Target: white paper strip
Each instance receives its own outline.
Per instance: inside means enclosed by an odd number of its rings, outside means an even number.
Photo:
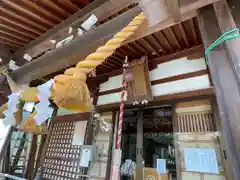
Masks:
[[[10,60],[9,64],[9,68],[12,70],[15,70],[19,68],[19,66],[17,66],[15,61],[14,60]]]
[[[38,95],[39,103],[35,105],[35,109],[37,113],[37,115],[33,117],[37,125],[41,125],[43,123],[52,115],[53,111],[53,109],[49,107],[50,103],[49,98],[51,94],[51,93],[50,89],[54,81],[51,78],[51,80],[37,87],[38,91]]]
[[[31,113],[33,110],[35,103],[36,102],[25,102],[24,107],[23,105],[23,110]]]
[[[83,22],[81,26],[85,29],[84,30],[88,31],[97,23],[98,19],[93,13],[88,19]]]
[[[26,54],[24,54],[23,58],[28,61],[31,61],[32,59],[32,57],[30,55]]]
[[[4,110],[5,117],[3,121],[4,125],[14,125],[16,124],[16,120],[14,114],[14,113],[18,111],[18,108],[17,107],[19,103],[19,99],[20,93],[13,93],[8,96],[8,108],[5,112]]]

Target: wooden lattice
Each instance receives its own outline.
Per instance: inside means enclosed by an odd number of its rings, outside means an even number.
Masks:
[[[196,113],[182,113],[177,115],[178,131],[179,132],[211,132],[215,130],[215,126],[213,121],[212,114],[211,112],[198,112]]]
[[[88,179],[88,174],[89,168],[79,167],[82,145],[73,145],[72,142],[74,134],[76,123],[78,121],[86,121],[90,119],[89,114],[82,116],[82,114],[78,115],[72,115],[55,117],[52,121],[49,135],[47,140],[47,144],[45,148],[44,157],[42,165],[42,169],[41,180],[74,180],[78,179],[81,180]],[[87,144],[87,140],[89,136],[86,136],[90,130],[88,125],[85,135],[85,139],[84,144]]]

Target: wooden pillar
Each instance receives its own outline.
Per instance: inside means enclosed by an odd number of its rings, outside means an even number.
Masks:
[[[225,178],[228,179],[232,180],[233,179],[232,164],[230,161],[230,158],[227,158],[231,155],[229,155],[229,151],[227,151],[226,141],[222,135],[220,135],[219,140],[220,146],[222,153],[223,161],[223,165],[225,174]],[[223,123],[222,125],[223,121],[221,119],[220,113],[216,100],[212,100],[211,104],[212,108],[212,117],[216,123],[216,129],[219,133],[220,132],[222,131]]]
[[[47,135],[43,135],[42,134],[41,139],[39,147],[36,161],[36,165],[32,175],[32,178],[35,178],[36,175],[39,167],[40,167],[40,163],[42,152],[43,151],[45,142],[47,138]]]
[[[173,104],[172,107],[172,113],[173,129],[173,133],[175,150],[176,150],[175,152],[176,168],[177,176],[177,180],[182,180],[181,171],[181,162],[179,158],[177,157],[180,157],[180,152],[177,135],[178,131],[177,113],[176,112],[176,104]]]
[[[112,116],[112,128],[110,134],[110,138],[108,150],[108,154],[107,167],[106,176],[106,180],[110,179],[111,172],[112,156],[112,151],[115,146],[114,145],[114,128],[115,128],[114,126],[116,122],[117,116],[116,117],[117,113],[116,111],[113,111]]]
[[[4,167],[3,172],[5,173],[9,173],[10,169],[10,161],[11,155],[10,157],[11,151],[11,142],[7,145],[6,152],[3,162],[5,162],[3,164],[4,166],[3,169]]]
[[[143,180],[143,113],[141,110],[138,112],[137,119],[137,140],[136,157],[136,179],[139,180]]]
[[[20,158],[22,152],[24,148],[24,146],[26,142],[27,138],[27,134],[24,132],[20,141],[20,144],[18,148],[14,159],[10,169],[10,174],[14,173],[16,167]]]
[[[25,175],[24,175],[26,179],[32,180],[35,177],[31,177],[35,175],[34,174],[35,161],[37,149],[37,143],[38,135],[33,134],[31,145],[30,152],[28,157],[28,161],[26,170]]]
[[[213,4],[214,9],[219,26],[222,34],[237,27],[229,8],[229,7],[226,0],[222,0]],[[239,67],[240,61],[240,55],[239,51],[240,43],[240,39],[238,38],[234,39],[228,40],[225,42],[225,46],[230,59],[232,62],[232,64],[238,78],[239,83],[240,81],[240,65]],[[234,7],[235,4],[240,4],[240,1],[235,1],[231,3]]]
[[[208,63],[216,93],[217,98],[217,102],[219,107],[221,119],[223,123],[222,135],[226,138],[228,149],[230,156],[230,160],[232,164],[234,176],[235,180],[240,180],[240,145],[239,141],[240,137],[240,123],[239,119],[240,105],[239,101],[240,99],[240,93],[238,77],[235,72],[230,59],[227,51],[224,44],[222,44],[211,51],[208,55]],[[214,6],[208,6],[199,10],[198,16],[198,20],[205,49],[221,35],[221,34],[213,7]]]

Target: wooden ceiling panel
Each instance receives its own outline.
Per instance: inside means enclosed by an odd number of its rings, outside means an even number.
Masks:
[[[189,41],[188,43],[188,38],[185,30],[182,24],[182,23],[179,24],[175,26],[173,26],[172,30],[173,30],[176,36],[176,37],[181,45],[182,47],[189,48],[190,46]]]
[[[20,36],[10,32],[2,30],[1,28],[0,30],[0,35],[12,37],[18,39],[20,41],[22,41],[26,43],[27,41],[28,43],[28,39],[27,38],[20,35]]]
[[[7,23],[12,25],[10,26],[16,26],[18,27],[26,30],[36,34],[39,35],[43,33],[41,30],[39,30],[24,22],[22,22],[15,18],[10,17],[6,15],[3,16],[1,13],[0,18],[0,19],[3,23]]]
[[[2,34],[0,34],[0,38],[1,38],[9,42],[11,42],[15,44],[17,44],[21,46],[24,45],[24,42],[18,40],[18,39],[10,37],[10,36]]]
[[[125,56],[128,56],[130,60],[137,59],[143,56],[147,56],[150,62],[154,59],[159,59],[159,61],[156,61],[157,63],[166,56],[170,56],[168,55],[171,54],[183,51],[190,48],[198,46],[202,44],[201,38],[198,38],[199,34],[199,29],[197,25],[196,18],[191,19],[183,22],[155,33],[147,36],[135,41],[122,46],[110,57],[108,59],[104,64],[104,66],[97,66],[97,74],[108,73],[114,69],[104,68],[111,66],[115,69],[119,69],[122,68],[122,63],[121,59],[124,59]],[[117,64],[115,63],[117,60]]]
[[[58,3],[64,6],[70,11],[73,13],[79,10],[79,7],[75,5],[75,4],[70,1],[62,0],[57,0]]]
[[[78,6],[71,0],[1,0],[0,7],[0,35],[1,43],[6,45],[15,49],[22,47],[28,44],[31,40],[35,39],[67,18],[78,11],[92,1],[78,0]]]
[[[47,19],[53,21],[54,23],[58,23],[62,21],[63,19],[52,12],[48,10],[45,8],[40,8],[43,6],[39,5],[39,2],[38,1],[22,0],[18,0],[20,1],[24,4],[23,5],[30,9],[32,11],[36,13],[39,17],[43,19]]]
[[[178,41],[174,32],[173,32],[171,27],[169,28],[168,28],[162,31],[162,32],[170,45],[173,47],[174,51],[182,49],[181,48],[181,46]]]
[[[1,22],[0,26],[1,30],[8,32],[11,32],[17,34],[15,35],[20,34],[29,38],[30,39],[34,39],[37,35],[29,31],[23,29],[11,24],[7,23]]]
[[[48,0],[39,0],[45,7],[50,9],[56,13],[64,17],[65,18],[71,15],[72,14],[61,7],[59,5],[56,1]]]
[[[35,21],[30,18],[23,16],[19,13],[18,13],[12,9],[10,8],[7,9],[6,7],[0,7],[0,16],[4,16],[9,19],[13,19],[11,20],[21,22],[27,26],[28,26],[28,25],[38,29],[42,31],[46,31],[48,28],[46,26],[42,25],[38,22]]]
[[[197,29],[200,29],[196,26],[195,25],[194,20],[188,20],[184,22],[183,25],[183,26],[186,31],[186,33],[188,37],[191,44],[196,44],[200,42],[198,42],[197,33]]]
[[[13,50],[17,49],[18,48],[22,46],[17,44],[16,44],[13,42],[7,40],[2,37],[0,37],[0,44],[3,45],[4,45],[12,49]]]
[[[32,21],[37,21],[44,24],[50,26],[48,27],[54,26],[54,23],[48,19],[46,18],[44,18],[36,12],[35,12],[28,7],[23,3],[20,1],[22,0],[16,1],[2,0],[3,3],[4,1],[6,11],[13,11],[11,12],[15,13],[17,12],[21,14],[16,14],[19,16],[28,20],[29,18]]]

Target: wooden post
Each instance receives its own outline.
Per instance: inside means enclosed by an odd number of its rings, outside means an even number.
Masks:
[[[137,140],[136,157],[136,179],[139,180],[143,180],[143,113],[140,108],[137,117]]]
[[[7,145],[6,152],[3,162],[5,163],[3,163],[4,167],[3,172],[5,173],[9,173],[10,169],[10,157],[11,147],[11,143],[10,143]]]
[[[41,142],[40,143],[38,152],[36,161],[36,165],[32,175],[32,178],[35,178],[36,175],[39,167],[40,167],[40,161],[41,157],[45,142],[47,138],[47,135],[42,135],[41,138]]]
[[[35,160],[37,149],[37,140],[38,136],[34,134],[33,134],[31,146],[30,151],[28,158],[27,169],[26,167],[25,176],[24,174],[25,178],[26,178],[30,180],[34,178],[31,176],[35,175],[33,174],[35,165]]]
[[[11,174],[15,172],[14,171],[17,165],[20,158],[22,152],[24,148],[25,143],[27,139],[27,134],[24,132],[20,141],[20,144],[18,149],[17,150],[16,154],[15,159],[14,159],[10,169],[10,172]]]
[[[226,0],[222,0],[213,4],[214,9],[217,19],[220,29],[222,34],[237,27],[235,22],[233,18],[229,8]],[[240,83],[240,65],[239,67],[240,61],[240,55],[239,51],[240,43],[240,39],[238,38],[234,39],[228,40],[225,42],[225,46],[230,59],[232,62],[233,67],[236,72],[237,78],[238,76],[238,80]],[[234,6],[234,4],[240,3],[239,1],[235,1],[231,4]]]
[[[226,149],[226,141],[222,135],[220,133],[219,140],[220,146],[222,153],[224,168],[225,174],[225,178],[228,179],[232,180],[233,178],[232,165],[229,158],[229,153]],[[212,108],[212,117],[216,123],[216,129],[219,133],[220,132],[222,131],[223,123],[222,125],[223,121],[221,119],[220,113],[216,100],[212,100],[211,104]]]
[[[108,151],[107,169],[106,174],[106,180],[109,180],[111,175],[111,171],[112,157],[112,153],[114,146],[115,148],[114,143],[114,124],[115,126],[117,116],[115,115],[117,115],[116,111],[113,111],[112,116],[112,128],[110,133],[110,137]]]
[[[223,44],[214,48],[208,55],[208,63],[215,89],[220,112],[221,119],[223,123],[222,135],[226,138],[228,149],[230,156],[230,160],[232,164],[234,176],[235,180],[240,180],[240,145],[239,141],[240,137],[240,123],[239,119],[240,103],[239,104],[240,95],[239,82],[237,77],[232,66],[232,63],[229,57],[226,49]],[[198,14],[198,20],[205,49],[218,38],[221,34],[215,14],[212,6],[208,6],[200,10]]]
[[[11,143],[11,139],[12,135],[15,130],[15,127],[12,126],[9,130],[8,134],[7,135],[6,139],[1,151],[0,152],[0,160],[3,160],[3,166],[5,166],[5,164],[8,164],[8,161],[5,160],[7,159],[3,157],[6,156],[8,149],[9,151],[9,146]]]
[[[173,126],[173,130],[174,144],[176,152],[175,156],[176,162],[177,180],[182,180],[181,169],[180,153],[180,151],[178,141],[177,135],[178,131],[178,123],[176,109],[176,104],[173,104],[172,107],[172,116]]]

